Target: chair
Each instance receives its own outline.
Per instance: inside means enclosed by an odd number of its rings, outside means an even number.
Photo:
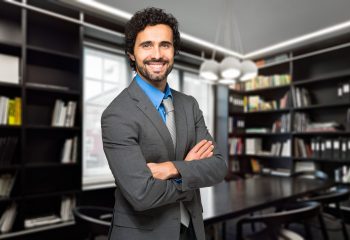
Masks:
[[[345,220],[340,207],[340,202],[348,200],[350,196],[349,190],[344,188],[331,188],[324,191],[318,192],[308,196],[305,198],[297,200],[300,202],[314,201],[318,202],[322,205],[323,209],[323,216],[324,220],[329,219],[330,214],[326,214],[326,211],[324,211],[331,204],[335,204],[335,214],[331,214],[334,216],[335,215],[339,218],[339,222],[341,226],[341,229],[343,233],[344,239],[348,240],[349,239],[344,220]],[[328,180],[328,175],[321,171],[300,171],[302,172],[297,172],[292,175],[293,177],[304,178],[315,178],[323,180]],[[327,230],[340,230],[338,229],[330,229],[327,224],[327,228],[322,229],[322,225],[319,226],[320,227],[325,239],[329,239],[328,238]]]
[[[302,219],[306,220],[311,219],[320,215],[321,207],[319,203],[315,202],[304,202],[300,203],[296,203],[291,205],[285,206],[284,211],[271,213],[266,214],[247,217],[239,220],[237,224],[237,239],[240,240],[245,239],[274,240],[279,238],[286,239],[303,239],[301,236],[291,231],[284,228],[283,226],[288,223],[298,221]],[[248,224],[253,224],[255,223],[261,223],[266,227],[261,231],[257,232],[243,239],[243,225]],[[307,225],[305,225],[305,231],[308,238],[306,239],[312,239],[311,232]]]
[[[89,239],[93,240],[98,236],[108,236],[109,231],[113,215],[113,209],[109,208],[94,206],[78,206],[73,209],[73,213],[76,222],[80,229],[87,230],[89,235]]]
[[[348,240],[349,239],[347,231],[345,224],[345,220],[342,211],[340,207],[340,202],[342,202],[348,200],[350,196],[350,192],[348,189],[342,188],[333,188],[335,189],[330,189],[329,191],[319,194],[317,194],[307,199],[300,200],[305,202],[310,201],[314,201],[318,202],[322,205],[323,209],[323,213],[322,215],[324,219],[324,220],[329,219],[340,224],[342,226],[339,228],[331,229],[327,223],[327,228],[324,229],[324,231],[329,230],[339,230],[341,229],[343,233],[344,239]],[[335,208],[334,209],[333,214],[329,214],[329,210],[328,212],[327,209],[333,209],[328,207],[330,204],[334,204]],[[334,217],[338,218],[337,221]]]

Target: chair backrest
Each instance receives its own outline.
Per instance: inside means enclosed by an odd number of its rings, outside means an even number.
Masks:
[[[277,212],[256,216],[251,217],[251,220],[256,221],[258,221],[266,223],[266,225],[272,225],[276,224],[277,225],[292,222],[298,221],[301,219],[308,219],[312,218],[316,216],[320,213],[321,209],[321,207],[319,203],[315,202],[303,202],[299,203],[294,203],[287,205],[284,206],[284,210],[280,212]]]
[[[319,195],[318,195],[308,198],[308,201],[315,201],[319,202],[323,204],[337,203],[348,200],[350,197],[350,190],[345,188],[335,188],[337,189],[332,189]]]
[[[242,234],[243,224],[250,223],[263,223],[266,227],[269,232],[273,235],[278,235],[281,229],[281,225],[289,223],[298,221],[301,219],[305,220],[310,219],[319,215],[321,211],[321,205],[316,202],[297,202],[285,206],[284,211],[260,215],[248,217],[239,220],[237,224],[237,239],[242,239]]]
[[[87,230],[89,234],[93,237],[102,235],[107,236],[109,231],[113,214],[113,208],[108,208],[96,206],[78,206],[73,209],[73,214],[78,225],[82,227],[81,229]]]

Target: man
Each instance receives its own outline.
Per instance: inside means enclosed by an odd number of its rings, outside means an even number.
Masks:
[[[205,239],[201,202],[199,188],[213,185],[222,181],[227,171],[226,163],[218,151],[205,125],[203,117],[197,102],[194,98],[171,89],[167,83],[167,75],[171,72],[174,62],[174,56],[178,51],[180,40],[177,21],[173,16],[155,8],[148,8],[135,14],[127,24],[125,32],[126,47],[125,51],[129,59],[131,66],[137,73],[130,86],[114,99],[104,112],[102,116],[102,131],[104,150],[116,182],[114,216],[110,232],[110,239],[117,240],[154,240]]]

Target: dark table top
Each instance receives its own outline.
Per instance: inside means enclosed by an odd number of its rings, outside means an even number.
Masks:
[[[301,179],[285,177],[267,176],[260,176],[249,179],[227,182],[223,182],[215,186],[201,189],[201,195],[203,207],[203,215],[205,224],[209,224],[222,221],[262,209],[269,207],[275,206],[284,202],[295,199],[313,192],[328,188],[332,185],[331,183],[315,179]]]

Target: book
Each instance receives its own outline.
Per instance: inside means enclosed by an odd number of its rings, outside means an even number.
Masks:
[[[19,66],[20,62],[19,57],[11,55],[0,54],[0,82],[4,82],[8,83],[19,84]]]
[[[9,207],[8,206],[2,215],[0,221],[0,229],[1,233],[5,233],[10,232],[13,226],[17,212],[17,205],[14,203],[12,203]]]
[[[15,100],[13,99],[9,99],[8,108],[8,124],[11,125],[16,125],[15,118]]]
[[[73,139],[66,139],[64,144],[62,152],[61,163],[70,163],[72,161],[71,158],[72,147],[73,143]]]
[[[24,221],[24,227],[26,228],[30,228],[47,225],[62,222],[62,219],[56,215],[54,214],[45,216],[37,217],[26,219]]]
[[[16,97],[15,100],[15,122],[14,120],[15,124],[13,125],[21,125],[22,121],[22,107],[21,109],[22,102],[20,97]]]

